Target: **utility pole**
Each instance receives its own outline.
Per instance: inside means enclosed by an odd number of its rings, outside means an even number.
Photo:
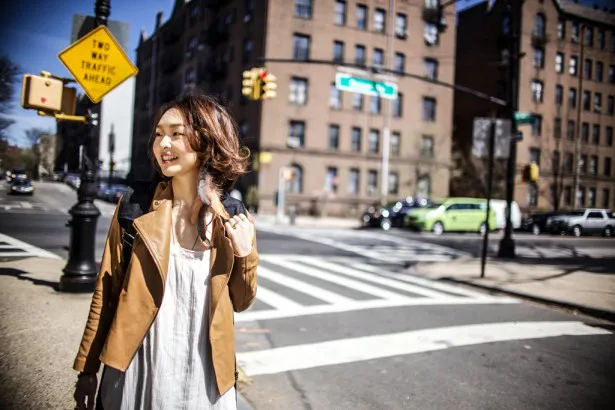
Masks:
[[[113,124],[111,124],[111,129],[108,137],[109,137],[108,145],[109,161],[109,172],[108,185],[110,186],[112,183],[113,175],[115,167],[114,159],[115,145],[115,136],[113,126]]]
[[[575,208],[581,207],[579,195],[580,187],[580,176],[581,154],[582,132],[581,116],[583,99],[583,92],[584,60],[584,48],[586,25],[582,23],[580,26],[580,56],[577,67],[578,81],[577,105],[576,120],[576,138],[574,146],[574,163],[573,186],[574,204]]]
[[[386,207],[388,195],[388,186],[390,147],[390,132],[392,116],[393,100],[390,100],[384,103],[384,123],[382,149],[381,180],[381,205]],[[393,42],[395,26],[395,0],[389,0],[389,15],[386,51],[386,56],[385,58],[390,72],[394,72],[394,64],[393,59],[394,53],[393,46]]]
[[[504,235],[499,244],[498,257],[505,258],[515,258],[515,242],[512,236],[512,223],[511,216],[515,182],[516,168],[517,135],[518,131],[515,119],[515,113],[518,108],[518,85],[520,57],[520,50],[519,41],[521,22],[522,0],[508,0],[507,6],[510,19],[510,30],[508,64],[508,101],[507,110],[511,125],[510,151],[507,166],[506,191],[506,222]]]

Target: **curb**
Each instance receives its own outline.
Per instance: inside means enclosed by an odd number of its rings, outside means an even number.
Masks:
[[[471,282],[466,280],[452,277],[442,277],[437,280],[471,286],[480,289],[494,291],[545,305],[554,306],[570,310],[576,314],[580,313],[598,319],[606,320],[615,323],[615,311],[604,309],[593,308],[587,306],[545,297],[536,296],[521,292],[505,289],[497,286],[493,286]]]

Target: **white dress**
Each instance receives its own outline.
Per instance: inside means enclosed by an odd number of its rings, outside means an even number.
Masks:
[[[208,288],[210,277],[209,271],[210,251],[192,251],[182,248],[172,240],[168,273],[163,301],[156,318],[137,353],[125,373],[106,366],[100,390],[104,410],[198,410],[203,409],[226,410],[236,410],[236,395],[234,387],[219,397],[212,361],[209,334],[208,311],[210,302]]]

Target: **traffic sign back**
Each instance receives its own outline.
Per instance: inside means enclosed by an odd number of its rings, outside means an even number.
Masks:
[[[127,79],[136,74],[138,71],[106,26],[99,26],[61,52],[58,57],[81,86],[92,102],[97,103],[108,93]]]

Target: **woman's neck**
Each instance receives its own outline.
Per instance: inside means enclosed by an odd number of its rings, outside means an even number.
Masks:
[[[197,197],[198,170],[191,172],[173,177],[171,181],[173,190],[173,205],[180,205],[189,209],[192,208],[194,202]]]

